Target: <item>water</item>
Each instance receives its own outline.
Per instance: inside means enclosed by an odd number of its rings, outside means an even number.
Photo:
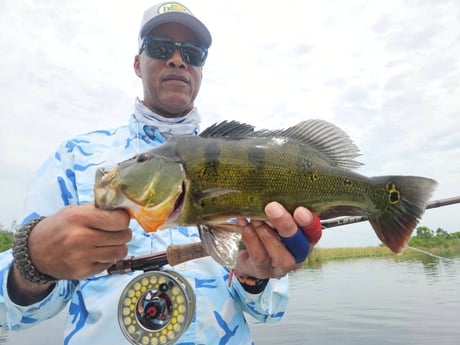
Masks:
[[[369,345],[424,344],[449,345],[460,344],[460,260],[452,261],[439,260],[427,257],[427,261],[415,261],[397,262],[391,259],[366,259],[328,263],[317,269],[303,269],[291,274],[290,287],[290,302],[285,317],[281,322],[269,325],[251,322],[256,344],[274,344]],[[13,333],[0,330],[0,344],[55,345],[62,344],[62,316],[55,320],[21,333]]]
[[[275,344],[275,338],[285,344],[319,344],[323,345],[396,344],[460,344],[460,260],[450,262],[433,259],[426,261],[397,262],[390,259],[366,259],[326,264],[320,269],[304,269],[292,274],[290,289],[291,297],[286,316],[281,323],[271,325],[257,324],[253,327],[253,332],[258,344]]]

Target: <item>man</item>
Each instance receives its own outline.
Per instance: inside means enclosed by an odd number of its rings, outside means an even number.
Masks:
[[[68,319],[65,327],[64,344],[117,344],[128,343],[118,325],[117,310],[119,297],[125,286],[133,279],[133,275],[108,275],[105,270],[115,261],[128,255],[137,256],[165,250],[168,245],[195,242],[199,236],[195,228],[174,228],[147,234],[122,210],[107,211],[95,208],[93,190],[95,170],[99,167],[108,167],[162,143],[171,135],[198,134],[200,117],[194,105],[202,81],[202,70],[211,42],[211,36],[207,28],[183,5],[176,3],[162,3],[150,8],[144,13],[139,36],[139,54],[135,56],[134,69],[143,84],[143,101],[137,99],[134,112],[127,126],[88,133],[68,140],[38,169],[29,189],[26,202],[26,214],[20,234],[16,237],[13,261],[9,250],[0,256],[0,321],[3,327],[15,330],[26,328],[57,314],[70,302]],[[281,205],[274,202],[266,206],[267,223],[238,219],[237,223],[243,227],[243,237],[247,250],[240,252],[235,269],[237,279],[233,279],[229,287],[229,270],[219,265],[209,257],[191,261],[174,267],[175,271],[186,278],[192,286],[197,299],[195,318],[188,330],[179,338],[178,343],[217,344],[250,344],[252,340],[243,312],[247,312],[260,321],[277,321],[283,315],[287,301],[287,281],[284,276],[301,265],[307,253],[299,259],[297,241],[308,243],[304,232],[312,244],[319,240],[321,230],[313,214],[303,208],[297,209],[292,217]],[[286,247],[279,237],[291,244]]]

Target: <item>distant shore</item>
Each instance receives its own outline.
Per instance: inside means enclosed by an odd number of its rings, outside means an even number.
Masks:
[[[371,247],[330,248],[315,247],[304,265],[314,267],[329,261],[336,261],[363,258],[368,258],[391,257],[397,260],[403,260],[428,257],[431,255],[445,258],[460,257],[460,233],[455,233],[447,238],[442,238],[435,236],[426,239],[422,239],[415,237],[409,242],[409,246],[399,255],[394,254],[386,247],[382,245]]]

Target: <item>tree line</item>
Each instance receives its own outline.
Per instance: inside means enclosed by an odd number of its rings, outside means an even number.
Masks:
[[[457,244],[460,239],[460,232],[456,232],[450,233],[445,230],[440,228],[433,230],[425,226],[421,226],[416,228],[416,235],[412,237],[409,243],[412,246],[435,245],[442,245],[454,241],[455,240]]]

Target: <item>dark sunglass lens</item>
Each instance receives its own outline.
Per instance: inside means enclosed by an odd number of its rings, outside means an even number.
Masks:
[[[187,64],[195,66],[201,66],[204,64],[206,56],[206,51],[203,49],[199,47],[192,45],[183,45],[181,48],[182,57]]]
[[[164,40],[153,39],[149,39],[148,43],[147,44],[147,50],[148,56],[155,59],[166,60],[170,58],[173,54],[175,49],[174,43],[170,41]]]
[[[182,43],[176,43],[171,40],[166,38],[156,37],[148,37],[145,41],[145,46],[146,54],[151,58],[162,60],[166,60],[170,59],[173,55],[176,48],[179,48],[181,56],[184,62],[190,65],[199,67],[203,66],[207,56],[207,50],[194,44],[186,42]]]

